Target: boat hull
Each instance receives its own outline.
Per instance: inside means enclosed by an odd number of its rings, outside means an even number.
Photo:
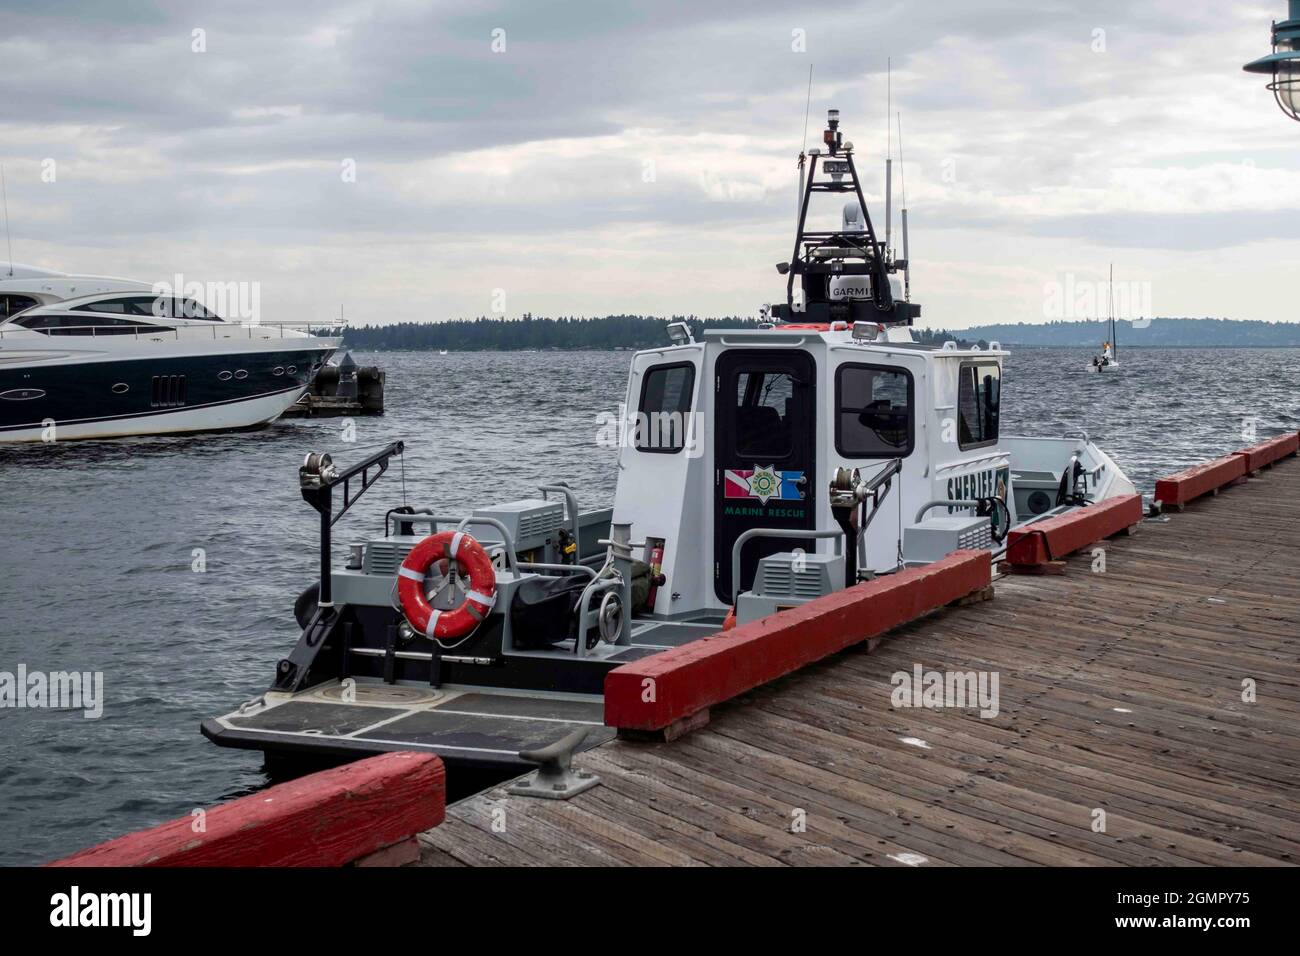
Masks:
[[[0,443],[77,440],[248,429],[273,421],[304,394],[315,372],[334,348],[295,343],[295,347],[255,352],[23,364],[18,367],[0,365]]]

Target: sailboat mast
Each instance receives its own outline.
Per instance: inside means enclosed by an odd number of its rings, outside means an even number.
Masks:
[[[1118,358],[1118,348],[1114,310],[1113,266],[1111,262],[1110,267],[1109,289],[1110,313],[1110,338],[1112,350],[1112,357],[1115,362]]]

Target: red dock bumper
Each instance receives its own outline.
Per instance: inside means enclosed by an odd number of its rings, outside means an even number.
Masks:
[[[146,830],[126,835],[49,864],[55,867],[130,867],[343,866],[404,842],[443,821],[445,809],[445,771],[440,758],[430,754],[396,751],[303,777]]]
[[[1063,558],[1089,545],[1139,524],[1144,516],[1141,496],[1136,494],[1113,498],[1034,523],[1022,529],[1012,529],[1008,535],[1007,560],[1014,566],[1032,566]]]
[[[990,585],[992,561],[987,551],[958,551],[939,561],[853,586],[796,607],[614,669],[605,678],[605,724],[622,729],[655,732],[850,646],[879,635]]]
[[[1281,459],[1290,455],[1296,455],[1300,447],[1300,433],[1289,433],[1233,453],[1245,458],[1247,472],[1254,472]]]
[[[1166,506],[1180,506],[1245,476],[1247,472],[1247,459],[1237,452],[1190,468],[1171,476],[1156,481],[1155,500]]]

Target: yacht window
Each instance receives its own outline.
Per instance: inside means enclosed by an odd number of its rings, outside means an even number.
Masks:
[[[992,363],[964,365],[960,368],[958,398],[959,432],[959,446],[962,450],[996,443],[998,436],[1000,397],[1000,367]]]
[[[14,319],[14,324],[50,335],[88,335],[135,334],[137,330],[155,331],[156,327],[148,324],[114,316],[93,314],[81,315],[40,313],[31,315],[19,316]]]
[[[140,296],[136,298],[142,314],[160,318],[179,318],[210,321],[222,321],[220,317],[208,310],[194,299],[165,296]]]
[[[0,294],[0,321],[3,321],[17,313],[39,304],[37,300],[28,296],[9,294]]]
[[[910,372],[894,367],[857,364],[846,364],[839,367],[836,377],[836,450],[849,459],[907,457],[913,451],[913,380]]]
[[[137,314],[133,304],[133,300],[129,298],[105,299],[72,307],[71,311],[100,313],[124,315]]]
[[[770,460],[782,459],[791,453],[793,446],[792,425],[792,404],[794,381],[792,374],[786,371],[763,370],[739,373],[737,378],[736,407],[736,432],[735,455]]]
[[[679,363],[652,367],[645,373],[635,427],[635,447],[641,451],[660,453],[677,453],[684,447],[689,426],[695,373],[693,363]]]
[[[179,318],[213,321],[222,321],[220,317],[205,308],[195,300],[166,296],[142,295],[138,294],[100,300],[73,307],[72,311],[125,315],[162,319]]]

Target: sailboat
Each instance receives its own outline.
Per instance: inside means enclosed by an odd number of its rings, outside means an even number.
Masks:
[[[1110,275],[1108,287],[1109,301],[1109,319],[1110,331],[1109,340],[1104,344],[1101,356],[1095,356],[1086,370],[1099,373],[1105,370],[1113,370],[1121,367],[1117,357],[1118,349],[1114,307],[1113,262],[1110,267]]]

